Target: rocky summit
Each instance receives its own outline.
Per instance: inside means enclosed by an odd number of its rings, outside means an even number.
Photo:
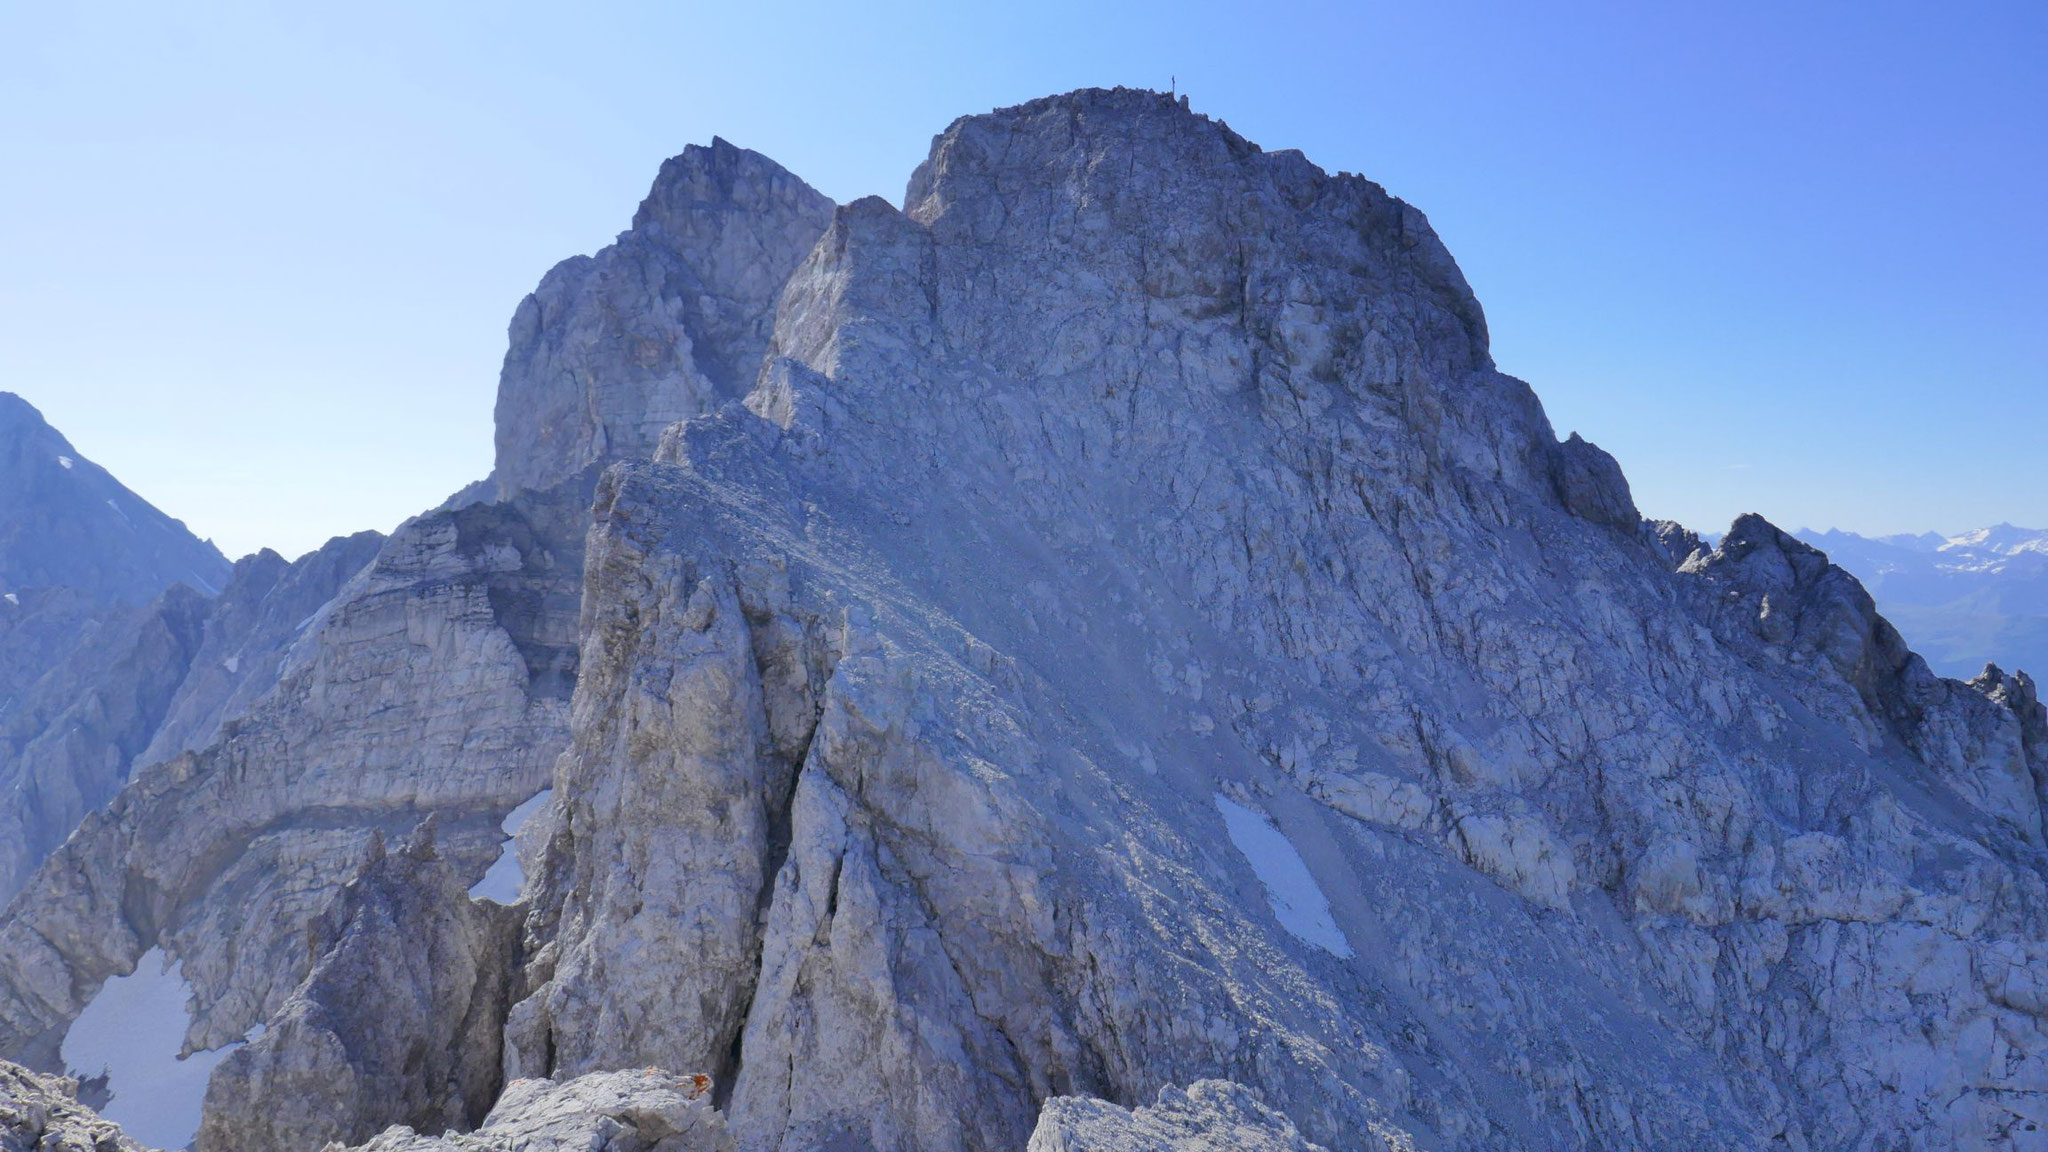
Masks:
[[[1825,554],[1751,516],[1710,546],[1682,526],[1642,520],[1617,462],[1579,436],[1557,437],[1530,387],[1494,368],[1482,309],[1423,214],[1371,182],[1258,146],[1161,93],[1098,89],[960,119],[940,133],[897,207],[875,197],[836,207],[767,159],[720,142],[673,158],[615,246],[557,267],[515,314],[501,386],[494,477],[384,538],[334,547],[332,590],[286,633],[253,601],[199,642],[261,654],[255,681],[209,678],[120,789],[29,877],[0,922],[0,1056],[55,1070],[80,1013],[155,948],[183,963],[189,1050],[229,1048],[205,1093],[199,1149],[1027,1149],[2048,1149],[2048,718],[2026,673],[1939,678]],[[504,868],[524,878],[512,903],[469,891]],[[269,577],[326,589],[308,568]]]

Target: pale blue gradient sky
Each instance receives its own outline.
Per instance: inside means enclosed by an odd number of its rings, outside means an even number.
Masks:
[[[934,134],[954,117],[1081,85],[1168,85],[1267,148],[1298,147],[1326,168],[1361,171],[1429,213],[1487,307],[1500,366],[1533,382],[1561,433],[1577,429],[1620,457],[1645,512],[1711,530],[1752,509],[1783,523],[1881,532],[2048,520],[2048,4],[1876,3],[981,4],[483,4],[219,5],[185,16],[158,5],[0,3],[0,387],[27,395],[88,455],[235,556],[265,544],[296,554],[334,533],[392,525],[488,470],[494,381],[512,308],[555,260],[599,247],[624,226],[663,157],[716,134],[771,155],[840,201],[875,192],[894,200]]]

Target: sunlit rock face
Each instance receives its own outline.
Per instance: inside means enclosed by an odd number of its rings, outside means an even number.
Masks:
[[[572,746],[555,779],[561,824],[533,899],[534,992],[510,1012],[507,1070],[525,1076],[644,1064],[713,1069],[741,1147],[1017,1148],[1049,1096],[1148,1101],[1164,1086],[1228,1076],[1329,1147],[2027,1147],[2048,1065],[2031,971],[2044,959],[2037,711],[2022,695],[1932,678],[1840,573],[1759,523],[1696,555],[1639,522],[1615,464],[1585,441],[1556,439],[1529,389],[1492,369],[1480,310],[1421,214],[1372,185],[1254,145],[1159,95],[1092,91],[962,120],[941,135],[898,210],[875,199],[846,206],[784,290],[761,379],[744,403],[672,428],[655,463],[616,466],[599,489]]]
[[[516,324],[501,401],[497,502],[456,503],[401,528],[296,642],[274,686],[203,748],[147,769],[39,871],[0,927],[0,1054],[32,1053],[103,979],[158,942],[186,961],[198,1048],[275,1026],[230,1058],[207,1122],[224,1150],[274,1069],[332,1107],[276,1110],[255,1145],[372,1137],[389,1148],[528,1146],[504,1117],[555,1108],[623,1138],[628,1113],[743,1150],[1285,1147],[1347,1149],[2039,1148],[2048,1075],[2048,892],[2040,846],[2048,719],[2025,677],[1935,678],[1843,572],[1761,520],[1740,521],[1718,548],[1638,517],[1618,464],[1581,438],[1557,439],[1530,389],[1493,368],[1481,309],[1422,214],[1368,181],[1260,148],[1158,93],[1086,91],[960,120],[941,133],[898,208],[871,198],[828,212],[764,160],[714,146],[671,162],[634,233],[687,208],[692,248],[760,257],[691,265],[760,308],[734,327],[690,311],[621,249],[553,277]],[[522,886],[468,895],[504,857],[504,819],[546,785],[552,794],[521,832]],[[382,1019],[349,994],[384,974],[421,1009]],[[438,813],[433,852],[380,852]],[[387,1082],[394,1053],[422,1053],[418,1081]],[[548,479],[602,461],[601,479]]]
[[[710,147],[692,147],[666,162],[629,230],[593,257],[574,257],[553,268],[513,316],[497,404],[497,461],[494,478],[500,499],[528,488],[546,488],[594,463],[649,457],[664,427],[741,396],[754,382],[781,286],[830,221],[832,202],[765,157],[716,139]]]
[[[578,592],[590,480],[573,478],[549,491],[421,516],[370,546],[370,557],[327,602],[285,626],[290,639],[255,666],[241,661],[238,674],[272,681],[253,702],[215,722],[210,742],[146,767],[37,871],[0,924],[0,1050],[49,1064],[55,1038],[107,976],[127,972],[145,949],[159,944],[180,961],[194,992],[190,1045],[210,1050],[281,1011],[311,968],[306,931],[361,869],[373,838],[402,842],[430,812],[440,815],[437,853],[453,871],[460,899],[499,856],[504,815],[544,786],[566,736],[569,696],[575,677]],[[210,710],[194,708],[192,732],[208,731]]]

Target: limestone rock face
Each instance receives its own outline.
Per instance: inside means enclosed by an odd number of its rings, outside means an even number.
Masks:
[[[507,502],[440,512],[408,522],[330,601],[297,627],[276,668],[243,669],[276,681],[245,713],[222,720],[212,742],[145,768],[40,868],[0,922],[0,1051],[48,1064],[62,1030],[109,975],[126,973],[153,943],[181,960],[197,1006],[188,1045],[218,1048],[283,1008],[310,970],[305,931],[358,871],[373,835],[399,841],[430,811],[441,814],[438,854],[468,885],[499,855],[502,816],[542,787],[566,736],[568,697],[576,672],[575,624],[589,481],[587,477]],[[212,710],[195,706],[195,732]]]
[[[1227,1076],[1329,1148],[2037,1147],[2048,1058],[2036,972],[2048,958],[2048,906],[2027,692],[1928,676],[1847,578],[1761,522],[1739,524],[1719,549],[1638,523],[1618,468],[1588,443],[1556,439],[1528,387],[1493,370],[1480,309],[1421,214],[1370,183],[1259,148],[1158,94],[1086,91],[959,121],[939,137],[898,210],[876,199],[845,206],[783,290],[765,367],[747,399],[671,428],[652,462],[615,465],[600,487],[585,586],[582,670],[554,795],[560,819],[532,887],[525,994],[507,1019],[508,1076],[568,1075],[634,1065],[712,1069],[739,1148],[1000,1149],[1024,1145],[1049,1097],[1149,1101],[1165,1086]]]
[[[710,147],[693,147],[666,162],[628,232],[593,257],[575,257],[555,267],[513,317],[498,398],[496,487],[500,498],[554,484],[594,463],[650,456],[663,427],[740,396],[751,386],[767,341],[775,300],[785,280],[830,221],[832,202],[766,158],[716,139]]]
[[[475,1133],[388,1131],[370,1147],[993,1151],[1042,1142],[1504,1151],[1534,1148],[2039,1149],[2048,1126],[2047,716],[2026,676],[1933,677],[1846,574],[1761,519],[1745,518],[1713,549],[1681,526],[1641,524],[1618,464],[1579,437],[1558,440],[1529,387],[1493,368],[1480,307],[1423,215],[1371,183],[1258,147],[1164,95],[1090,90],[957,121],[938,137],[898,209],[872,198],[833,211],[764,159],[715,146],[675,160],[619,246],[558,270],[520,313],[502,387],[496,503],[472,490],[394,533],[244,688],[211,679],[168,707],[164,750],[38,870],[0,923],[0,1056],[42,1056],[100,982],[158,942],[183,960],[198,1010],[188,1042],[216,1047],[266,1019],[274,1030],[227,1062],[206,1124],[220,1147],[361,1139],[378,1123],[462,1128],[507,1084]],[[512,908],[457,898],[503,848],[497,821],[551,782]],[[436,847],[377,854],[438,813]],[[389,985],[406,1009],[378,1016],[361,990]],[[289,1096],[264,1135],[239,1118]]]
[[[238,561],[223,592],[211,602],[199,645],[177,695],[137,763],[149,764],[214,743],[223,722],[244,715],[277,684],[290,650],[339,592],[374,560],[386,541],[381,533],[365,532],[335,539],[292,563],[268,549]]]
[[[363,870],[313,923],[310,946],[319,956],[305,980],[257,1040],[229,1055],[209,1083],[198,1147],[205,1152],[256,1152],[363,1140],[397,1122],[430,1132],[467,1131],[482,1121],[501,1086],[499,1045],[518,940],[518,916],[496,904],[469,900],[465,881],[437,856],[431,817],[400,850],[387,854],[378,840]]]
[[[1046,1102],[1026,1152],[1322,1152],[1321,1146],[1307,1142],[1285,1116],[1263,1106],[1247,1088],[1228,1081],[1212,1080],[1195,1082],[1184,1091],[1172,1087],[1162,1088],[1155,1104],[1130,1110],[1104,1101],[1060,1096]]]
[[[308,620],[372,559],[383,538],[374,532],[336,540],[293,565],[267,551],[238,562],[220,595],[209,599],[179,584],[145,608],[110,603],[74,620],[67,654],[0,709],[0,900],[12,895],[57,844],[123,786],[136,766],[152,764],[211,742],[225,720],[242,715],[276,683],[286,652]],[[81,603],[66,596],[35,593],[32,610],[44,614],[48,605]]]
[[[0,1060],[0,1152],[149,1152],[122,1133],[119,1127],[77,1102],[78,1082],[64,1077],[40,1075],[15,1064]]]
[[[731,1152],[733,1145],[709,1099],[710,1078],[699,1074],[679,1077],[653,1068],[592,1074],[564,1082],[529,1079],[512,1081],[484,1123],[474,1133],[424,1137],[405,1127],[394,1127],[359,1147],[361,1152],[688,1152]],[[330,1145],[327,1152],[340,1152],[339,1145]]]

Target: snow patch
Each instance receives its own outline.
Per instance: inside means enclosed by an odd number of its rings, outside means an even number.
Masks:
[[[67,456],[61,455],[57,457],[58,463],[66,470],[72,470],[75,463],[73,459]]]
[[[17,594],[13,593],[5,593],[3,598],[10,604],[18,606],[20,602]]]
[[[162,948],[152,948],[141,958],[131,976],[109,978],[71,1026],[61,1044],[59,1054],[72,1076],[92,1076],[107,1070],[112,1097],[101,1114],[118,1123],[136,1140],[154,1148],[181,1149],[191,1144],[198,1130],[206,1085],[212,1071],[239,1044],[179,1057],[189,1023],[186,1007],[191,991],[181,972],[181,964],[167,963]]]
[[[1341,958],[1353,957],[1354,951],[1334,921],[1328,902],[1294,844],[1265,816],[1218,793],[1213,798],[1224,819],[1230,839],[1247,860],[1267,891],[1268,901],[1277,919],[1290,934]]]
[[[229,673],[234,674],[239,672],[239,655],[231,655],[222,661],[224,669]]]
[[[506,836],[500,856],[491,866],[482,879],[468,890],[471,898],[491,900],[502,905],[511,905],[518,900],[524,881],[523,869],[518,859],[516,837],[519,830],[551,797],[552,789],[544,789],[512,810],[500,825]]]

